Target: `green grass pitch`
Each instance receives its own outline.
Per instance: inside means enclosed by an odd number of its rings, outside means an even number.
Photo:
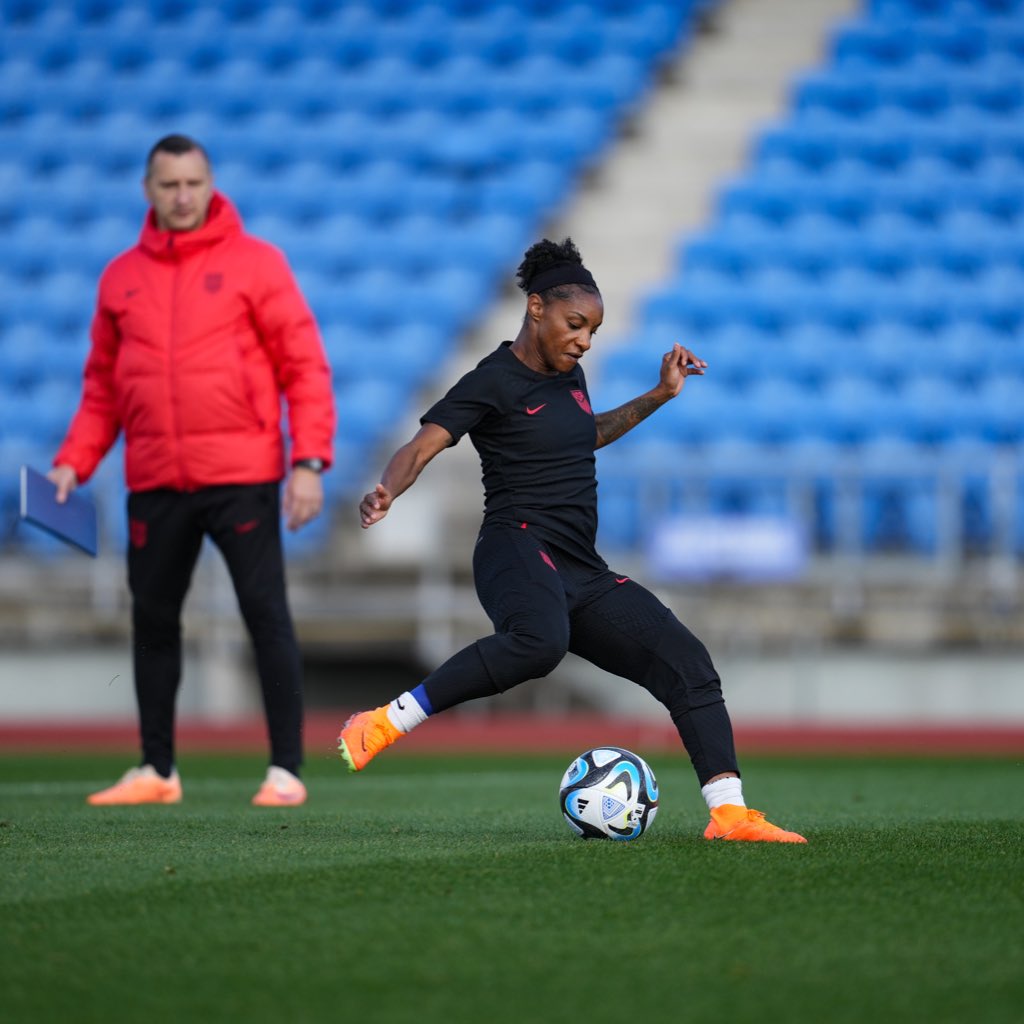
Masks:
[[[0,1018],[13,1024],[25,1022],[401,1022],[864,1022],[1018,1022],[1024,996],[1024,761],[1009,759],[746,759],[747,801],[810,838],[807,846],[707,843],[699,837],[707,818],[688,763],[682,757],[651,756],[662,791],[660,814],[648,835],[630,844],[573,838],[558,814],[556,791],[567,757],[385,756],[355,778],[323,757],[306,766],[311,800],[300,810],[257,810],[247,805],[263,772],[259,758],[188,755],[180,761],[186,799],[180,806],[100,809],[85,806],[84,794],[113,780],[127,761],[109,756],[0,755]]]

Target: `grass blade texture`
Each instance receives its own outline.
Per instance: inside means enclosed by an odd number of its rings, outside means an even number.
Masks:
[[[264,769],[253,757],[185,757],[180,765],[186,799],[176,807],[88,808],[85,794],[111,782],[127,765],[108,756],[0,756],[0,1015],[13,1022],[311,1021],[424,1022],[600,1021],[1017,1022],[1024,1000],[1024,766],[1013,759],[750,759],[745,764],[747,800],[779,824],[807,834],[809,845],[707,843],[700,836],[707,817],[689,765],[682,757],[649,757],[661,785],[660,814],[648,834],[633,843],[585,841],[573,837],[557,810],[557,784],[574,751],[561,758],[385,756],[357,777],[325,758],[308,765],[309,804],[294,810],[257,810],[248,805]]]

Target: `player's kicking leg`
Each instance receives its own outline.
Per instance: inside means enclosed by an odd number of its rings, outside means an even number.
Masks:
[[[769,823],[761,812],[746,807],[738,768],[731,722],[722,696],[720,678],[704,645],[655,596],[630,580],[607,591],[574,613],[572,651],[604,669],[634,681],[652,693],[668,710],[693,763],[711,817],[703,837],[730,841],[806,843],[805,837]]]
[[[361,771],[373,757],[427,719],[433,710],[422,683],[411,692],[406,692],[387,704],[370,711],[356,713],[347,720],[338,737],[339,754],[352,772]]]
[[[338,737],[338,745],[339,753],[351,772],[361,771],[375,755],[392,744],[404,734],[388,718],[388,704],[372,710],[356,713],[347,720]]]

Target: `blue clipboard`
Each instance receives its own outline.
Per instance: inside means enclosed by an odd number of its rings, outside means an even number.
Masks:
[[[56,486],[41,473],[23,464],[20,471],[20,518],[48,532],[62,541],[78,548],[94,557],[97,553],[97,520],[95,507],[92,501],[80,494],[72,492],[63,505],[56,502]]]

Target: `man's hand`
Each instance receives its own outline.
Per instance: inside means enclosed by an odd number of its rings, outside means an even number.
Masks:
[[[69,494],[78,486],[78,479],[76,471],[70,466],[65,464],[61,464],[52,468],[45,477],[56,485],[56,501],[60,504],[65,503]]]
[[[323,506],[323,485],[320,475],[311,469],[299,466],[294,468],[286,483],[283,500],[283,511],[285,515],[287,528],[293,532],[320,514]]]
[[[362,528],[368,528],[385,517],[393,501],[392,495],[383,484],[378,483],[374,491],[366,494],[360,503],[359,508]]]

